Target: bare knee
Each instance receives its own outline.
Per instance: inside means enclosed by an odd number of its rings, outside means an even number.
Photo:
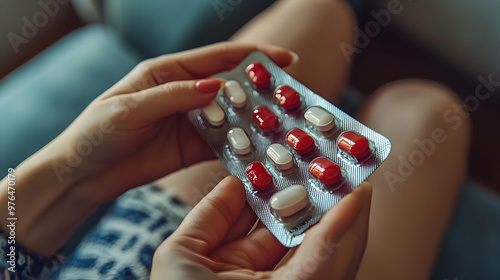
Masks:
[[[470,142],[471,126],[469,118],[454,111],[464,105],[461,100],[448,88],[438,83],[429,81],[412,79],[393,82],[383,86],[374,93],[361,113],[360,120],[373,129],[385,136],[391,141],[392,147],[388,160],[380,172],[387,170],[393,172],[399,168],[401,162],[400,156],[413,162],[413,166],[418,167],[415,172],[433,177],[455,174],[454,179],[443,183],[443,185],[458,187],[467,174],[467,163]]]
[[[448,135],[457,139],[468,143],[471,123],[462,101],[451,89],[439,83],[427,80],[413,79],[406,79],[389,83],[376,90],[368,101],[366,107],[361,113],[360,118],[367,124],[381,133],[394,131],[396,128],[400,133],[406,132],[413,137],[417,137],[422,133],[432,132],[435,129],[442,129],[448,132]]]
[[[463,180],[466,175],[470,132],[470,122],[468,117],[455,112],[455,108],[460,107],[463,103],[450,89],[436,82],[412,79],[393,82],[379,88],[370,98],[361,113],[360,120],[370,127],[388,138],[392,144],[392,150],[386,161],[373,174],[369,179],[375,186],[372,204],[370,235],[364,260],[360,269],[360,278],[369,278],[374,274],[383,275],[383,279],[424,279],[429,277],[435,259],[438,253],[440,241],[444,234]],[[402,264],[395,268],[394,262]],[[385,255],[380,255],[380,251],[385,251]]]

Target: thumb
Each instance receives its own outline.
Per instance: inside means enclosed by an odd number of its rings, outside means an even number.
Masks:
[[[279,269],[285,279],[354,279],[365,248],[368,230],[369,211],[370,207],[372,188],[370,183],[364,182],[332,208],[328,212],[321,221],[307,232],[304,240],[287,264]]]
[[[208,78],[210,79],[174,81],[163,84],[134,93],[119,96],[126,98],[130,98],[135,105],[131,112],[134,116],[135,120],[144,123],[149,123],[174,114],[180,112],[184,112],[205,106],[214,99],[217,93],[220,89],[224,88],[226,80],[217,78]]]
[[[192,251],[206,256],[220,245],[223,240],[238,219],[245,205],[246,199],[244,186],[238,178],[233,176],[229,176],[224,179],[204,198],[197,204],[185,218],[178,228],[166,241],[182,244]]]

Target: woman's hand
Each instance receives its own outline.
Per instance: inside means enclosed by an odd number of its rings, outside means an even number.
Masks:
[[[237,65],[250,53],[257,50],[263,51],[280,66],[289,66],[293,61],[293,55],[285,49],[271,46],[258,46],[246,44],[222,43],[176,54],[167,55],[142,62],[124,78],[93,102],[53,144],[64,151],[64,158],[53,165],[57,177],[63,181],[66,177],[78,176],[80,181],[89,180],[90,184],[84,184],[79,191],[84,195],[103,201],[112,199],[131,188],[154,180],[186,166],[215,157],[205,142],[196,132],[188,121],[186,112],[206,105],[213,100],[221,84],[221,80],[208,79],[198,80],[219,72],[229,70]]]
[[[235,43],[221,43],[176,54],[167,55],[145,61],[132,70],[128,75],[90,104],[82,114],[58,137],[38,152],[16,167],[16,189],[15,198],[17,223],[16,228],[16,240],[32,251],[45,256],[53,255],[73,232],[102,202],[114,199],[129,189],[154,180],[190,164],[213,157],[212,153],[187,121],[185,112],[209,104],[221,86],[221,80],[206,80],[210,75],[233,68],[252,52],[259,50],[265,53],[281,67],[289,65],[295,60],[289,51],[277,47]],[[8,186],[5,177],[0,183],[0,205],[8,205]],[[0,213],[0,218],[5,219],[9,214],[6,206]],[[6,233],[7,227],[0,226]]]
[[[156,279],[310,279],[318,280],[325,279],[354,279],[366,245],[372,186],[366,182],[362,184],[332,208],[319,223],[307,231],[303,243],[298,247],[289,260],[278,268],[273,270],[287,251],[261,223],[256,229],[249,233],[257,218],[245,201],[244,185],[235,177],[230,176],[225,179],[190,212],[176,231],[162,243],[155,253],[151,278]]]

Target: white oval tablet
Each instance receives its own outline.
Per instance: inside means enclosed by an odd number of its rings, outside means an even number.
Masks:
[[[226,96],[230,101],[233,106],[237,108],[241,108],[245,106],[247,101],[247,96],[245,92],[241,86],[237,81],[233,80],[228,80],[225,85],[224,92]]]
[[[330,113],[324,109],[320,107],[310,107],[304,114],[304,118],[315,127],[320,131],[327,131],[331,130],[336,127],[334,116]]]
[[[225,121],[225,116],[224,112],[221,107],[220,107],[216,101],[212,101],[210,104],[202,108],[201,107],[201,111],[204,116],[211,125],[217,127],[222,125]]]
[[[271,159],[278,169],[282,170],[286,170],[290,169],[293,165],[293,157],[292,153],[288,150],[281,144],[277,143],[272,143],[268,148],[266,152],[270,159]]]
[[[229,142],[235,153],[240,155],[244,155],[248,154],[251,150],[251,144],[250,140],[243,129],[238,127],[237,127],[230,129],[227,134],[227,138]]]
[[[306,207],[309,203],[309,198],[306,190],[304,186],[300,185],[292,185],[272,195],[269,202],[271,207],[275,212],[277,216],[282,217],[287,217],[292,215],[298,212]]]

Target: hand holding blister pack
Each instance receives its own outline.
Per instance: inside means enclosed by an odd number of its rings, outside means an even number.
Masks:
[[[327,211],[366,179],[389,155],[391,145],[388,139],[368,128],[298,82],[276,65],[264,53],[254,52],[233,70],[215,75],[214,77],[227,79],[226,87],[220,90],[214,101],[206,107],[189,112],[189,119],[196,129],[209,145],[231,174],[238,177],[245,185],[247,201],[259,218],[284,246],[293,247],[301,243],[307,229],[319,221]]]

